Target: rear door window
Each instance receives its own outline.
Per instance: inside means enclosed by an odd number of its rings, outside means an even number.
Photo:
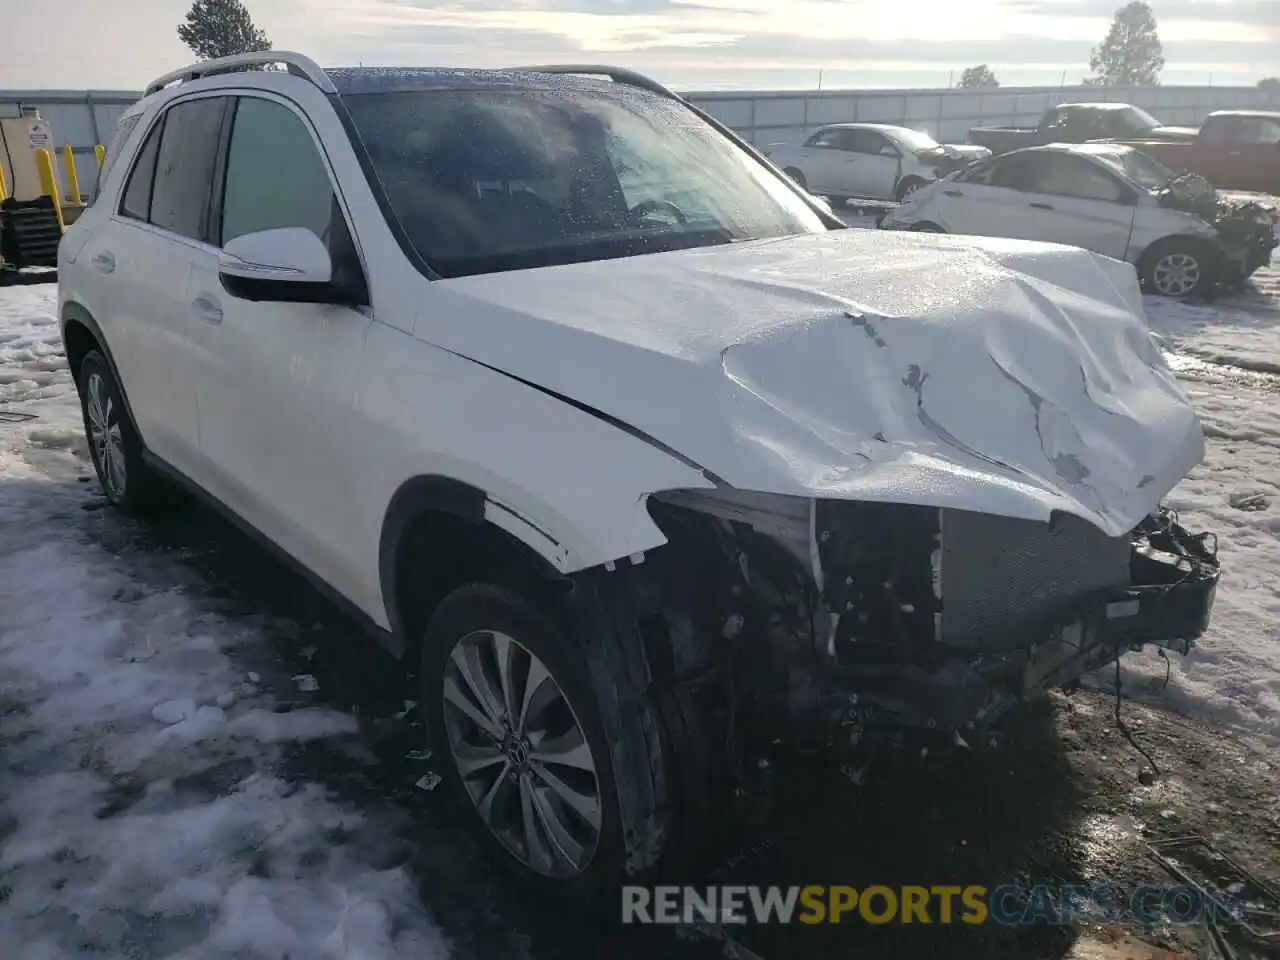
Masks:
[[[123,118],[118,122],[113,135],[105,151],[103,161],[98,173],[98,184],[101,185],[105,180],[124,144],[137,125],[141,118],[142,114],[135,114]]]
[[[988,186],[1019,190],[1025,190],[1030,177],[1029,169],[1033,163],[1034,154],[1015,154],[996,159],[964,176],[962,181]]]
[[[844,131],[839,128],[831,128],[820,131],[811,137],[805,144],[806,147],[832,149],[836,148],[836,142]]]
[[[167,111],[155,166],[155,176],[150,206],[149,222],[184,237],[204,241],[208,236],[209,201],[224,114],[228,101],[226,97],[210,97],[178,103]]]
[[[123,216],[145,222],[149,220],[150,204],[158,150],[164,122],[162,117],[154,126],[138,153],[123,194],[119,211]]]

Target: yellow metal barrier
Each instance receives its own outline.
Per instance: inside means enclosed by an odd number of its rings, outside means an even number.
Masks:
[[[61,199],[59,193],[52,155],[48,149],[40,148],[35,151],[39,178],[45,194],[51,197],[59,224],[60,230],[65,230],[65,224],[63,219]]]
[[[64,166],[66,173],[69,197],[70,201],[76,205],[83,205],[83,199],[79,185],[74,152],[70,144],[64,144],[63,150]]]
[[[3,168],[0,168],[0,203],[7,198],[7,192],[5,180],[5,176]]]
[[[101,169],[103,165],[105,157],[105,150],[104,146],[99,144],[94,146],[94,151],[98,167]]]

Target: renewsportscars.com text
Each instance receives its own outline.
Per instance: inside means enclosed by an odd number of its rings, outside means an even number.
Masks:
[[[665,886],[623,886],[620,917],[625,924],[757,923],[764,924],[861,922],[871,924],[983,924],[991,922],[1006,925],[1131,922],[1186,924],[1237,917],[1240,906],[1209,897],[1194,886],[1148,886],[1129,891],[1113,886],[1037,886],[1003,885],[992,888],[980,885],[885,886],[875,885],[866,887],[809,885],[788,887],[728,886],[699,887]]]

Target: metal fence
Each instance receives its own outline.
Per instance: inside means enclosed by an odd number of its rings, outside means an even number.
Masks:
[[[869,90],[694,92],[685,95],[753,142],[761,144],[798,138],[818,127],[831,122],[856,121],[902,124],[925,131],[941,141],[961,141],[969,127],[980,125],[1034,125],[1046,110],[1062,102],[1083,101],[1127,102],[1143,107],[1167,124],[1199,124],[1209,112],[1219,109],[1280,109],[1280,94],[1256,87],[1167,87],[1121,88],[1084,87],[1026,88],[983,90]],[[97,190],[93,146],[108,143],[117,118],[140,94],[127,91],[0,91],[0,117],[19,116],[21,106],[35,106],[51,125],[57,145],[70,144],[75,154],[82,192],[89,197]],[[61,151],[57,152],[61,183],[67,184]]]
[[[989,91],[957,90],[919,90],[708,92],[687,94],[691,100],[756,144],[793,140],[827,123],[856,121],[899,124],[922,130],[943,142],[961,142],[970,127],[984,125],[1035,125],[1046,111],[1063,102],[1100,101],[1131,103],[1149,111],[1164,123],[1174,125],[1198,125],[1211,111],[1225,109],[1280,109],[1280,95],[1257,87],[1159,87],[1129,88],[1069,87],[1061,88],[1000,88]]]
[[[96,193],[97,164],[94,155],[94,146],[108,143],[117,121],[126,108],[138,99],[139,93],[124,91],[83,91],[49,90],[11,91],[0,90],[0,118],[20,116],[22,107],[36,107],[41,115],[51,126],[57,149],[55,153],[60,181],[65,194],[67,181],[61,145],[70,144],[75,155],[78,178],[83,195],[87,198]]]

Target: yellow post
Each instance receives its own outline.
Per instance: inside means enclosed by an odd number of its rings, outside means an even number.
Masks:
[[[64,166],[66,172],[69,196],[72,203],[76,205],[83,205],[83,200],[79,185],[74,152],[71,146],[68,142],[63,148]]]
[[[35,150],[38,172],[42,188],[47,196],[51,197],[59,224],[60,230],[65,230],[65,225],[62,214],[61,203],[54,167],[53,159],[49,150],[42,148]]]
[[[0,203],[7,198],[7,194],[4,171],[2,167],[0,167]]]
[[[98,167],[100,170],[103,165],[105,157],[105,149],[103,145],[99,144],[94,146],[94,151]]]

